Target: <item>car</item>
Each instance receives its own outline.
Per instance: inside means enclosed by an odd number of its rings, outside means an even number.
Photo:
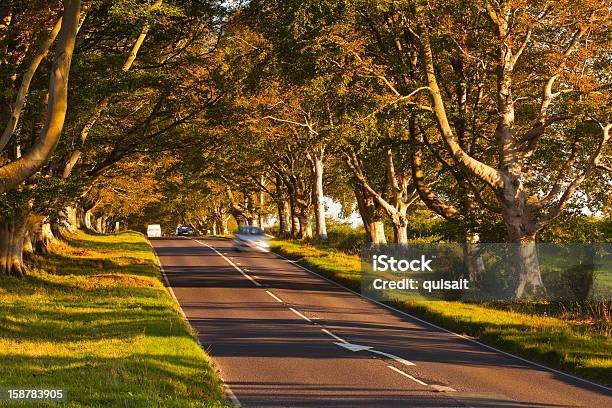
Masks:
[[[233,245],[236,251],[247,251],[270,252],[270,244],[267,236],[262,228],[254,226],[240,226],[234,236]]]
[[[179,236],[189,236],[194,234],[194,231],[192,227],[190,226],[184,226],[180,225],[182,226],[178,226],[176,230],[176,235]]]
[[[161,227],[159,224],[149,224],[151,225],[147,225],[147,237],[150,238],[158,238],[162,236]]]

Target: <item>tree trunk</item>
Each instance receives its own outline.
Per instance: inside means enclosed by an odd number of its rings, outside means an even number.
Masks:
[[[32,243],[31,233],[26,228],[26,234],[24,238],[23,247],[23,258],[28,259],[32,257],[34,253],[34,247]]]
[[[288,238],[291,234],[291,216],[289,204],[285,200],[277,201],[277,205],[279,224],[279,237],[284,238]]]
[[[53,154],[61,136],[67,109],[68,95],[68,80],[79,20],[81,4],[81,0],[66,0],[59,35],[59,41],[55,51],[55,57],[51,72],[49,83],[49,98],[45,118],[45,124],[34,144],[20,158],[0,167],[0,194],[12,190],[25,180],[40,170]],[[19,247],[24,243],[20,242]]]
[[[353,187],[358,209],[366,232],[366,238],[367,242],[373,245],[383,245],[387,244],[382,216],[381,212],[377,210],[375,201],[361,186]]]
[[[212,235],[214,236],[218,235],[217,226],[218,223],[220,223],[220,221],[216,221],[212,223]]]
[[[298,239],[300,235],[300,223],[298,215],[294,197],[290,195],[290,205],[291,227],[291,237],[294,239]]]
[[[323,183],[324,162],[321,156],[315,154],[313,158],[314,181],[313,186],[313,201],[315,209],[315,218],[316,238],[324,240],[327,240],[327,234],[325,214]]]
[[[36,252],[41,253],[48,253],[50,244],[52,244],[55,239],[52,231],[51,226],[46,220],[43,220],[35,230],[34,239],[34,245]]]
[[[472,282],[478,282],[482,280],[485,270],[484,262],[479,253],[480,239],[480,235],[477,233],[466,232],[465,237],[465,242],[463,251],[464,261],[464,265],[466,266],[468,274],[467,278]]]
[[[529,237],[522,242],[513,245],[513,251],[514,263],[517,269],[518,277],[518,284],[515,293],[516,298],[520,299],[543,295],[546,291],[542,280],[537,251],[535,237]]]
[[[301,209],[298,215],[299,223],[299,239],[306,240],[312,238],[313,234],[312,227],[312,219],[311,221],[312,215],[310,209]]]
[[[369,240],[371,244],[376,245],[386,245],[387,243],[384,226],[384,221],[374,219],[369,222],[369,228],[368,226],[369,234]]]
[[[106,223],[107,217],[103,216],[101,216],[95,218],[95,231],[99,233],[105,233],[106,231]]]
[[[80,228],[83,229],[87,230],[91,230],[93,229],[91,221],[92,214],[90,210],[86,210],[82,209],[79,212],[79,220]]]
[[[229,230],[228,226],[229,216],[223,215],[221,218],[221,226],[220,230],[223,235],[227,235],[229,234]]]
[[[23,247],[24,241],[27,231],[27,225],[28,213],[22,210],[17,210],[10,216],[0,216],[0,274],[22,277],[26,275],[26,268],[23,261]]]
[[[408,245],[408,223],[406,217],[400,214],[396,214],[392,219],[393,223],[394,235],[394,243],[401,245]]]
[[[513,263],[516,268],[518,282],[515,294],[517,298],[542,295],[545,291],[540,269],[536,246],[536,232],[535,223],[532,219],[526,206],[526,196],[521,183],[507,183],[501,195],[501,210],[508,238],[513,245]]]
[[[75,208],[71,206],[66,206],[62,212],[65,216],[65,221],[64,225],[65,225],[69,232],[73,233],[74,232],[78,229],[77,216],[77,212]]]

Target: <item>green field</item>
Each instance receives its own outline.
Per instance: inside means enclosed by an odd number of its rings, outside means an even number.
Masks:
[[[485,343],[531,359],[608,385],[612,385],[612,340],[609,321],[596,321],[556,308],[549,304],[509,303],[490,304],[443,301],[414,301],[412,302],[395,302],[393,306],[458,333],[469,335]],[[356,291],[360,291],[360,275],[361,265],[359,256],[350,254],[328,247],[323,248],[294,241],[283,241],[277,240],[272,242],[273,250],[305,266]]]
[[[208,356],[201,350],[177,306],[165,288],[151,247],[141,234],[129,232],[112,235],[90,235],[80,232],[67,242],[55,243],[50,254],[35,257],[31,262],[29,277],[23,280],[2,276],[0,280],[0,388],[67,388],[67,407],[193,407],[224,406],[222,384]],[[30,405],[38,407],[49,405],[37,403]],[[12,406],[30,406],[20,403]]]

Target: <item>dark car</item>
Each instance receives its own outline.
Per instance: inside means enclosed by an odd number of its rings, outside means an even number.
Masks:
[[[176,230],[176,235],[179,236],[189,236],[194,234],[194,231],[192,227],[188,226],[178,226]]]

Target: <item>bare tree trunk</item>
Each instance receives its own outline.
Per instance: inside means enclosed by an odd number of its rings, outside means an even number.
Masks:
[[[323,163],[322,155],[316,154],[313,157],[313,172],[314,179],[313,188],[313,201],[315,209],[315,218],[316,238],[324,240],[327,240],[327,234],[325,214],[323,183],[324,161]]]
[[[89,230],[93,230],[92,224],[91,222],[92,214],[90,210],[88,208],[87,210],[82,208],[79,212],[79,224],[81,229]]]
[[[517,269],[518,279],[518,283],[515,292],[516,298],[526,298],[541,295],[545,293],[545,287],[542,280],[541,273],[537,251],[535,236],[524,237],[521,242],[513,244],[513,263]]]
[[[408,245],[408,222],[405,216],[401,214],[396,213],[392,219],[394,232],[394,243],[402,245]]]
[[[221,227],[220,229],[222,234],[224,235],[228,235],[229,233],[228,223],[229,221],[229,216],[225,215],[224,214],[221,218]]]
[[[95,218],[95,231],[99,233],[105,233],[106,231],[106,223],[107,217],[102,215],[100,216]]]
[[[384,226],[384,222],[380,220],[371,220],[369,224],[370,242],[374,245],[386,245],[387,243]]]
[[[47,54],[51,46],[59,32],[62,24],[61,16],[54,25],[51,31],[40,41],[39,48],[33,56],[29,66],[23,75],[20,86],[16,94],[14,104],[13,102],[9,120],[0,138],[0,152],[4,149],[10,140],[15,131],[24,106],[31,82],[40,64]]]
[[[312,210],[308,208],[304,209],[300,209],[298,216],[299,222],[299,232],[300,230],[299,237],[300,239],[305,240],[309,239],[313,237],[312,224]]]
[[[387,243],[381,211],[376,208],[376,204],[373,198],[364,190],[362,186],[355,186],[354,191],[359,212],[366,231],[366,241],[373,245],[383,245]]]
[[[289,204],[286,200],[277,201],[279,224],[279,237],[284,238],[290,237],[291,233],[291,213]]]
[[[295,239],[298,239],[300,235],[300,222],[298,217],[297,210],[295,202],[295,198],[290,194],[290,202],[291,224],[291,237]]]
[[[51,73],[49,85],[49,98],[44,126],[33,146],[20,158],[0,167],[0,193],[10,191],[39,170],[49,159],[55,150],[60,138],[67,110],[68,86],[68,80],[78,25],[81,5],[81,0],[66,0],[59,36],[60,40],[55,51],[55,58]],[[20,242],[19,247],[24,243]]]
[[[13,214],[0,217],[0,274],[22,277],[26,275],[26,268],[23,261],[23,247],[24,241],[27,231],[27,226],[28,212],[21,209],[13,211]]]
[[[518,298],[541,295],[546,291],[542,280],[536,248],[536,226],[530,215],[529,211],[526,207],[527,199],[521,183],[517,181],[516,183],[507,183],[501,195],[501,211],[509,241],[513,244],[514,256],[514,262],[518,276],[518,283],[515,294]]]
[[[26,228],[26,234],[24,238],[23,245],[23,258],[28,259],[32,257],[34,253],[34,247],[32,243],[31,233]]]
[[[51,226],[45,218],[35,230],[34,239],[34,245],[36,252],[41,253],[49,253],[49,246],[54,242],[55,238],[52,231]]]
[[[466,265],[468,273],[468,279],[473,282],[481,281],[485,272],[484,262],[479,253],[480,245],[480,235],[476,233],[466,232],[465,237],[465,243],[463,252],[464,258],[464,264]]]

